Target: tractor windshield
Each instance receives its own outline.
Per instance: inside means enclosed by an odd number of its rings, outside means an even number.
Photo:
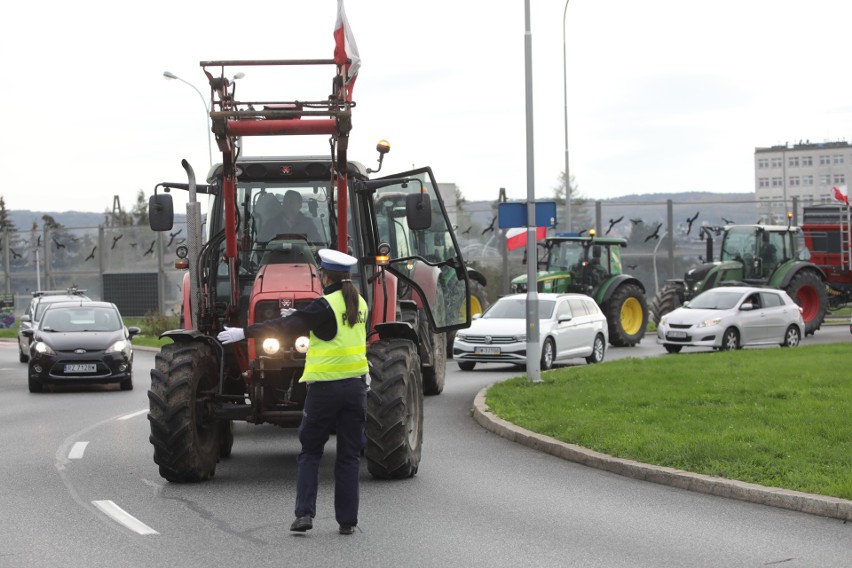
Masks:
[[[732,227],[726,231],[723,241],[720,257],[722,261],[732,261],[734,260],[747,263],[752,263],[756,248],[756,232],[754,227],[750,226],[743,226],[741,227]]]
[[[331,246],[332,236],[329,218],[328,182],[299,182],[287,184],[262,182],[258,183],[239,183],[237,196],[238,205],[244,219],[241,228],[245,241],[252,243],[251,250],[260,251],[268,247],[271,242],[286,240],[300,240],[306,242],[314,251]]]
[[[572,241],[552,241],[548,259],[548,265],[547,269],[553,271],[569,271],[580,266],[583,260],[584,248],[582,242]]]

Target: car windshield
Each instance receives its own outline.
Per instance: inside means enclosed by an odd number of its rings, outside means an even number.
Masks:
[[[488,309],[482,316],[483,319],[526,319],[526,301],[523,297],[516,299],[505,299],[499,300]],[[538,300],[539,314],[539,319],[548,319],[552,316],[555,304],[554,300]]]
[[[742,296],[742,292],[718,290],[710,290],[699,295],[686,306],[689,309],[702,309],[723,310],[732,309],[737,303]]]
[[[100,332],[115,331],[121,329],[121,323],[117,313],[112,309],[107,307],[81,308],[56,308],[45,312],[41,328],[44,331],[57,332],[92,331]]]

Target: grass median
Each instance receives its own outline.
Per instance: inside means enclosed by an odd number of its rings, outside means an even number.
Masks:
[[[541,384],[532,384],[523,376],[490,386],[486,399],[491,412],[525,429],[614,456],[693,472],[815,494],[852,499],[852,349],[847,343],[782,349],[761,349],[719,353],[688,353],[645,359],[630,359],[558,369],[543,374]]]

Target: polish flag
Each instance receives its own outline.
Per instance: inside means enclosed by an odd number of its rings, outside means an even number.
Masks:
[[[848,206],[850,205],[847,185],[842,185],[840,186],[834,186],[833,189],[834,197],[835,199],[844,203]]]
[[[526,246],[527,242],[527,227],[518,227],[509,229],[506,234],[507,250],[514,250]],[[538,241],[543,240],[546,236],[546,227],[536,227],[536,240]]]
[[[338,66],[345,65],[345,78],[346,100],[351,102],[354,85],[360,65],[360,58],[357,46],[344,10],[343,0],[338,0],[338,6],[337,19],[334,31],[335,46],[334,53],[334,61]],[[346,65],[347,58],[351,60],[350,64]]]

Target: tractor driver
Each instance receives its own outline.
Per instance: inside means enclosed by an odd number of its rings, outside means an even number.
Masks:
[[[322,240],[315,223],[309,218],[301,212],[302,202],[302,196],[298,191],[292,190],[288,190],[284,195],[282,202],[283,208],[282,233],[287,233],[304,234],[309,243],[317,243]]]
[[[340,534],[352,535],[358,522],[360,459],[366,443],[365,433],[368,377],[368,364],[366,354],[366,334],[367,304],[352,283],[349,270],[358,262],[356,258],[336,250],[322,249],[318,252],[321,260],[320,275],[324,293],[305,308],[295,310],[288,316],[242,328],[225,328],[217,337],[225,345],[247,338],[261,338],[271,333],[275,335],[309,333],[310,341],[301,382],[307,383],[307,393],[302,421],[298,431],[302,448],[298,458],[298,470],[295,518],[290,531],[303,532],[312,529],[316,508],[320,463],[325,445],[332,431],[336,431],[337,449],[334,471],[335,483],[334,494],[335,512]]]

